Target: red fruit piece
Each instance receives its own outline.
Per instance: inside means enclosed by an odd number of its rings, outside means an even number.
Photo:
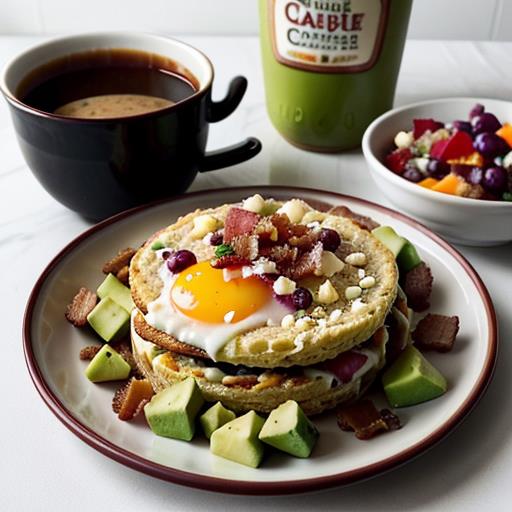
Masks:
[[[338,355],[336,358],[323,362],[323,368],[336,376],[341,383],[345,383],[350,382],[354,374],[365,364],[368,359],[366,355],[353,351],[348,351]]]
[[[441,128],[443,128],[443,124],[432,119],[413,119],[413,135],[414,139],[417,139],[424,133],[429,129],[432,133]]]
[[[229,243],[234,237],[251,233],[261,217],[256,213],[241,208],[233,207],[229,210],[226,218],[224,228],[224,243]]]
[[[397,174],[402,174],[404,170],[407,163],[413,156],[411,152],[408,148],[404,148],[400,149],[397,149],[390,153],[386,157],[386,164],[388,168],[392,171]]]
[[[468,133],[461,131],[457,131],[448,139],[439,141],[433,144],[430,153],[431,157],[445,162],[449,160],[468,156],[474,152],[472,137]]]

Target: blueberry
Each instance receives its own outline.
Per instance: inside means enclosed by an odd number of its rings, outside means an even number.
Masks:
[[[173,273],[178,273],[191,266],[197,263],[196,256],[191,251],[187,250],[179,250],[172,254],[167,260],[167,268]]]
[[[320,233],[319,241],[322,243],[324,250],[334,252],[339,246],[341,242],[340,236],[335,230],[327,228],[323,228]]]
[[[492,167],[485,170],[482,182],[483,187],[489,192],[494,193],[501,193],[506,191],[507,185],[507,174],[506,170],[502,167]]]
[[[440,179],[447,175],[450,171],[450,166],[446,163],[436,159],[430,159],[427,165],[427,173],[432,177],[436,179]]]
[[[482,114],[483,114],[485,109],[483,105],[476,103],[469,113],[469,118],[471,119]]]
[[[508,148],[507,143],[500,137],[494,133],[479,133],[475,138],[473,145],[475,150],[482,154],[485,157],[493,158],[506,152]]]
[[[292,296],[293,304],[297,310],[303,309],[305,310],[313,303],[313,298],[311,292],[305,288],[299,287],[293,292]]]
[[[472,133],[472,127],[470,122],[466,121],[463,121],[457,120],[453,122],[453,126],[455,130],[465,132],[471,135]]]
[[[408,167],[405,171],[402,176],[404,178],[409,181],[416,183],[422,180],[423,179],[423,175],[421,173],[417,168],[413,167]]]

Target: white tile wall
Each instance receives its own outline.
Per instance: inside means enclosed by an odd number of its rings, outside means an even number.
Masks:
[[[238,35],[245,34],[257,34],[257,0],[0,0],[0,34],[52,34],[109,29],[143,30],[171,34]],[[409,37],[419,39],[511,40],[512,36],[512,0],[415,0],[410,25]]]

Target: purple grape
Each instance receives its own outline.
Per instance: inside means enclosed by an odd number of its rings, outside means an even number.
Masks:
[[[453,122],[453,126],[455,130],[465,132],[471,135],[472,135],[472,127],[470,122],[466,121],[457,120]]]
[[[335,230],[327,228],[321,229],[319,240],[322,244],[324,250],[334,252],[339,246],[341,242],[340,236]]]
[[[483,105],[476,103],[470,111],[469,114],[469,118],[471,121],[471,119],[484,113],[485,109]]]
[[[483,187],[488,191],[492,193],[501,193],[507,190],[507,174],[506,170],[502,167],[492,167],[485,170],[482,182]]]
[[[430,159],[427,165],[427,173],[432,177],[436,179],[440,179],[447,175],[450,171],[450,166],[446,163],[436,159]]]
[[[297,310],[303,309],[307,309],[312,303],[313,299],[311,292],[305,288],[299,287],[292,293],[293,304]]]
[[[166,260],[171,256],[172,252],[168,250],[166,250],[161,253],[162,260]]]
[[[178,273],[193,265],[197,263],[196,255],[190,251],[185,249],[183,250],[179,250],[172,254],[167,260],[167,268],[173,273]]]
[[[416,168],[411,166],[411,167],[406,168],[405,172],[402,175],[402,177],[409,181],[416,183],[422,180],[423,176],[421,172]]]
[[[210,239],[210,245],[215,246],[221,245],[223,242],[223,235],[222,231],[218,231],[214,233],[213,233]]]
[[[506,142],[500,137],[494,133],[479,133],[475,138],[473,145],[474,149],[480,153],[485,157],[492,158],[504,153],[507,151]]]
[[[473,167],[470,172],[467,178],[467,180],[470,184],[475,185],[480,185],[483,179],[483,169],[482,169],[478,167]]]
[[[474,135],[477,135],[484,132],[493,133],[497,131],[502,126],[498,119],[493,114],[489,113],[484,113],[476,116],[471,119],[472,130]]]

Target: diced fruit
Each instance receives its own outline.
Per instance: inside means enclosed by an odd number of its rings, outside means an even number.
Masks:
[[[445,393],[447,389],[447,384],[446,380],[438,370],[413,346],[409,345],[388,370],[383,375],[382,380],[386,396],[390,404],[394,407],[403,407],[418,404],[435,398]]]
[[[107,297],[111,299],[119,305],[123,307],[126,311],[131,312],[135,306],[132,299],[130,289],[124,285],[112,274],[108,274],[108,275],[103,282],[97,289],[97,295],[102,299]]]
[[[291,399],[278,407],[271,412],[263,426],[259,434],[259,439],[265,443],[296,457],[306,458],[310,456],[312,450],[318,438],[319,434],[314,424],[310,421],[296,402]]]
[[[422,180],[423,176],[421,172],[416,168],[411,166],[406,166],[406,168],[402,176],[409,181],[416,183]]]
[[[423,187],[428,189],[432,189],[439,181],[439,180],[432,178],[426,178],[417,184]]]
[[[88,379],[93,382],[100,382],[120,380],[124,380],[129,376],[131,369],[130,365],[126,362],[120,354],[108,345],[104,345],[90,362],[85,371],[85,374]]]
[[[400,272],[404,274],[415,267],[421,263],[421,259],[417,252],[416,247],[409,241],[407,239],[405,244],[400,251],[397,257],[397,262]]]
[[[484,160],[481,154],[475,151],[471,154],[467,156],[456,159],[452,159],[448,160],[448,164],[453,165],[458,165],[456,164],[470,166],[482,167],[484,163]]]
[[[397,174],[402,174],[405,169],[407,163],[413,156],[411,152],[408,148],[404,148],[400,149],[397,149],[390,153],[386,157],[386,164],[388,168],[392,171]]]
[[[106,342],[114,341],[121,338],[128,333],[130,315],[127,310],[115,302],[110,297],[105,297],[99,302],[87,317],[87,321],[96,333]]]
[[[389,226],[379,226],[371,231],[372,235],[381,241],[394,255],[396,257],[400,252],[408,240],[400,236]]]
[[[205,413],[200,416],[200,422],[205,435],[209,440],[214,431],[236,418],[236,414],[232,411],[225,408],[220,401],[208,409]]]
[[[492,167],[485,170],[483,177],[482,182],[483,187],[489,192],[498,194],[506,191],[508,178],[507,171],[502,167]]]
[[[509,146],[512,147],[512,125],[508,123],[506,123],[495,133],[501,138],[506,141]]]
[[[229,422],[213,432],[210,439],[210,448],[212,453],[235,462],[255,468],[259,466],[262,460],[264,453],[264,444],[259,440],[258,436],[265,422],[265,420],[259,416],[252,410],[244,415]]]
[[[453,127],[455,130],[467,132],[467,133],[472,134],[472,128],[471,123],[467,121],[457,120],[453,122]]]
[[[414,126],[413,133],[414,139],[418,139],[424,133],[429,129],[432,133],[441,128],[443,128],[443,124],[432,119],[413,119],[413,128]]]
[[[494,133],[501,128],[501,124],[494,114],[486,112],[482,112],[482,113],[471,118],[471,123],[473,130],[473,134],[476,135],[486,132],[490,133]]]
[[[465,132],[457,131],[448,139],[439,141],[433,144],[430,153],[432,157],[446,162],[449,160],[467,156],[473,153],[473,141],[470,135]]]
[[[485,157],[492,159],[507,152],[509,148],[506,142],[500,137],[494,133],[481,133],[476,136],[473,145],[475,150]]]
[[[440,160],[434,159],[430,159],[427,165],[427,173],[432,177],[436,179],[440,179],[450,172],[450,167],[447,163]]]
[[[204,402],[202,395],[193,377],[190,377],[165,389],[154,395],[150,402],[144,408],[145,415],[151,429],[156,435],[189,441],[193,438],[195,431],[195,419]]]
[[[435,185],[432,188],[432,190],[445,193],[447,194],[456,195],[456,191],[459,184],[459,178],[453,174],[449,174],[446,176]]]

